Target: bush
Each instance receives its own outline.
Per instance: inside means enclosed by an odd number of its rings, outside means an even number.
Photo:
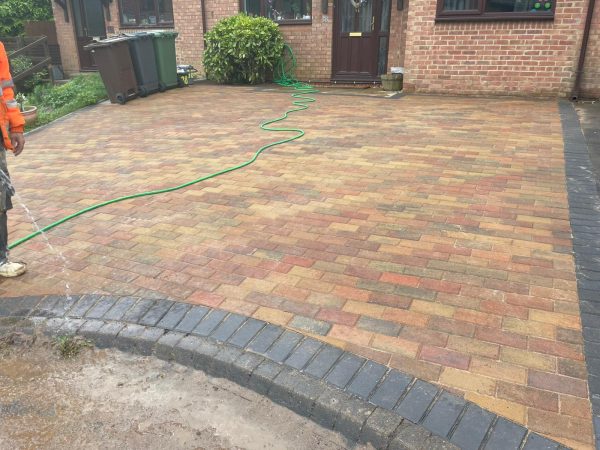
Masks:
[[[257,83],[264,82],[267,71],[272,70],[282,53],[284,42],[281,33],[277,24],[269,19],[260,17],[251,17],[244,14],[240,14],[219,21],[213,29],[206,33],[206,47],[203,60],[207,78],[220,83]]]
[[[39,85],[49,78],[47,69],[44,69],[31,75],[17,82],[17,86],[18,90],[27,93],[32,92],[36,85]],[[15,76],[22,72],[29,69],[34,65],[31,59],[24,55],[20,55],[12,59],[10,63],[12,76]]]
[[[38,117],[36,121],[35,126],[43,125],[83,107],[97,103],[108,97],[103,82],[98,74],[91,74],[77,76],[67,83],[62,85],[54,86],[46,84],[36,86],[33,90],[33,92],[28,98],[28,103],[38,107]]]

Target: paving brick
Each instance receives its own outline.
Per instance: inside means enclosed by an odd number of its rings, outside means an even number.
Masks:
[[[340,349],[327,345],[318,352],[313,359],[304,370],[307,373],[317,378],[323,378],[343,353]]]
[[[257,367],[265,360],[262,356],[248,352],[243,352],[240,357],[233,362],[231,370],[231,380],[245,387],[248,383],[251,375],[256,367]]]
[[[265,325],[265,322],[261,321],[251,318],[249,318],[245,323],[241,325],[237,331],[228,339],[228,343],[238,347],[244,348],[256,335]]]
[[[209,336],[220,324],[227,315],[228,313],[222,310],[213,309],[206,315],[202,319],[194,329],[192,333],[199,336]]]
[[[245,321],[247,317],[232,313],[227,316],[212,333],[211,337],[221,342],[227,341],[233,334]]]
[[[265,354],[268,358],[276,362],[284,362],[291,353],[302,338],[302,335],[294,332],[288,331],[284,331]]]
[[[84,317],[87,311],[90,310],[101,297],[97,295],[84,295],[70,308],[66,315],[73,318],[79,318]]]
[[[166,300],[157,300],[140,319],[138,323],[142,325],[150,326],[154,326],[162,319],[172,306],[173,302]]]
[[[185,335],[185,334],[172,331],[168,331],[159,338],[154,349],[154,355],[160,359],[169,361],[174,359],[174,348]]]
[[[438,391],[434,386],[419,380],[413,384],[395,409],[400,415],[410,420],[414,423],[418,424],[433,401]]]
[[[486,450],[506,450],[519,449],[526,434],[527,430],[521,426],[502,418],[499,418],[495,424],[484,448]]]
[[[462,399],[445,392],[439,396],[422,423],[425,428],[441,437],[447,437],[450,431],[461,413],[466,406],[466,402]]]
[[[301,415],[310,416],[315,402],[326,388],[325,384],[306,375],[289,368],[283,368],[273,380],[273,385],[269,392],[269,397],[274,401],[285,406]]]
[[[360,369],[352,381],[347,387],[347,391],[363,398],[363,399],[367,399],[375,387],[381,380],[387,372],[387,367],[372,361],[366,361],[364,365]]]
[[[221,348],[212,341],[199,336],[189,335],[182,338],[176,345],[173,350],[174,359],[177,363],[200,370],[209,371],[214,357]]]
[[[271,389],[273,380],[279,373],[283,369],[282,365],[273,362],[269,360],[263,360],[254,370],[248,381],[248,387],[258,393],[264,395]]]
[[[533,433],[530,433],[522,450],[558,450],[559,444],[541,436]]]
[[[192,306],[192,307],[175,327],[174,330],[179,332],[186,333],[191,333],[198,324],[210,310],[208,308],[201,306]]]
[[[114,304],[102,317],[103,319],[116,321],[121,320],[130,308],[136,303],[137,299],[130,297],[125,297],[117,300]]]
[[[363,427],[360,436],[360,441],[364,443],[370,443],[376,448],[387,448],[390,438],[396,430],[402,421],[402,418],[395,414],[387,410],[380,408],[376,408],[369,417]]]
[[[301,370],[303,369],[316,353],[320,350],[323,345],[322,343],[310,338],[308,338],[303,340],[289,356],[285,361],[285,364],[296,369]]]
[[[340,388],[345,388],[350,381],[362,366],[365,362],[365,359],[356,356],[346,352],[339,358],[326,377],[326,381]]]
[[[140,319],[144,316],[154,303],[154,300],[146,299],[139,299],[122,317],[120,320],[127,322],[134,323],[138,323]]]
[[[191,307],[191,305],[180,303],[174,303],[169,310],[157,324],[157,327],[169,330],[173,330],[179,323],[189,310]]]
[[[289,327],[294,328],[310,333],[321,335],[327,335],[327,334],[331,328],[331,324],[323,321],[312,319],[307,317],[301,316],[296,315],[288,324]]]
[[[379,385],[371,397],[370,402],[378,406],[391,410],[402,396],[412,381],[411,377],[399,372],[395,370],[390,370],[383,381]]]
[[[273,344],[279,337],[283,331],[280,327],[271,324],[267,324],[254,338],[247,347],[248,349],[257,353],[264,354]]]
[[[469,404],[463,416],[456,427],[451,437],[450,441],[462,449],[467,450],[478,450],[480,447],[494,419],[494,415],[473,404]]]
[[[335,421],[334,430],[341,433],[352,441],[358,440],[364,424],[374,410],[375,407],[357,398],[350,398],[352,399],[342,401],[340,411]]]
[[[112,297],[108,296],[104,296],[98,300],[96,304],[86,312],[85,317],[89,319],[98,319],[102,318],[107,311],[115,304],[116,299]]]

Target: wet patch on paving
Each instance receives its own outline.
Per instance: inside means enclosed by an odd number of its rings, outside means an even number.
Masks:
[[[48,234],[48,241],[33,240],[16,249],[14,257],[30,261],[30,271],[23,278],[0,282],[0,296],[95,293],[165,299],[213,307],[293,329],[354,354],[449,389],[466,400],[572,447],[591,448],[593,439],[565,175],[561,122],[557,102],[514,99],[483,99],[407,96],[397,101],[376,98],[321,95],[309,111],[294,115],[289,123],[309,131],[302,140],[265,153],[256,165],[185,191],[118,204],[67,223]],[[10,162],[15,184],[32,217],[42,226],[90,204],[132,192],[175,185],[240,161],[274,137],[257,129],[259,121],[280,115],[292,101],[286,93],[261,93],[252,88],[199,85],[119,106],[102,104],[30,136],[26,155]],[[18,205],[9,218],[13,239],[30,233],[31,220]]]

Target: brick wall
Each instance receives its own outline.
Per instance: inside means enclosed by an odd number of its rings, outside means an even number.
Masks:
[[[581,81],[581,97],[600,98],[600,2],[596,0],[593,16],[584,68]]]
[[[64,14],[63,9],[54,2],[51,2],[54,16],[58,42],[60,49],[63,71],[67,74],[71,74],[79,72],[80,67],[74,30],[73,29],[73,18],[70,6],[70,2],[67,2],[70,21],[67,23],[64,19]]]
[[[392,2],[390,29],[390,39],[388,55],[388,62],[387,66],[389,71],[391,67],[403,67],[405,62],[406,33],[408,16],[408,0],[404,0],[404,8],[401,12],[397,10],[396,1]]]
[[[408,69],[406,80],[417,91],[474,94],[568,95],[573,83],[578,51],[583,29],[586,0],[567,0],[557,2],[554,21],[511,21],[434,23],[436,2],[431,0],[411,0],[408,16],[405,65]]]

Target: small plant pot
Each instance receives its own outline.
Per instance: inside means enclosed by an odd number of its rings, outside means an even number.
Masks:
[[[382,86],[384,90],[389,91],[401,91],[403,87],[403,74],[385,74],[381,76]]]
[[[24,118],[26,124],[29,124],[33,122],[37,119],[37,107],[35,106],[24,106],[23,109],[22,114]]]

